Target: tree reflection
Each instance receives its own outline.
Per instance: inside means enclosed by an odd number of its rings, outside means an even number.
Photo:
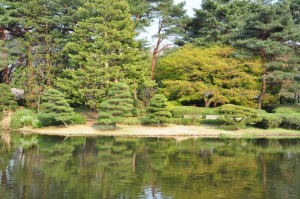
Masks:
[[[265,139],[245,140],[190,139],[179,142],[171,139],[141,138],[106,137],[72,138],[37,136],[20,136],[12,134],[10,142],[11,150],[1,151],[0,156],[1,186],[0,195],[6,198],[139,198],[147,197],[156,198],[185,198],[187,193],[192,198],[263,198],[267,196],[273,198],[295,198],[300,195],[298,188],[300,184],[300,170],[298,166],[300,162],[300,147],[299,140],[269,140]],[[3,146],[3,139],[0,146]]]

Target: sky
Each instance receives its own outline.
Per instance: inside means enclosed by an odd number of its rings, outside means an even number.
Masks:
[[[190,16],[193,16],[194,14],[193,8],[200,8],[201,2],[201,0],[175,0],[175,3],[186,2],[186,4],[185,9],[187,10],[187,14]],[[149,41],[150,45],[150,46],[154,45],[155,41],[151,38],[153,34],[157,31],[157,23],[153,22],[151,26],[147,28],[145,33],[140,34],[139,38],[145,38]]]
[[[193,13],[193,8],[200,8],[201,2],[201,0],[175,0],[175,3],[186,2],[186,7],[187,13],[189,16],[193,16],[194,12]]]

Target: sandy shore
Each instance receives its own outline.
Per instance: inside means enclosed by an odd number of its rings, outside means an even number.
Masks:
[[[266,130],[262,129],[251,128],[234,131],[230,131],[216,128],[209,126],[193,126],[173,125],[169,125],[165,127],[145,126],[137,126],[119,125],[116,130],[103,130],[101,126],[95,125],[73,125],[75,126],[63,127],[65,126],[54,127],[50,127],[38,129],[34,129],[26,127],[18,130],[24,134],[40,134],[44,135],[73,136],[116,136],[139,137],[172,137],[178,139],[194,138],[199,137],[213,138],[226,137],[239,138],[243,137],[246,138],[269,137],[300,137],[300,131],[287,130],[283,129]]]

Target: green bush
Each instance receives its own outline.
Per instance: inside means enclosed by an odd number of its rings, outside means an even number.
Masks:
[[[219,114],[224,116],[227,120],[232,122],[232,124],[226,125],[224,126],[229,126],[230,130],[242,128],[244,128],[246,125],[258,123],[256,122],[261,121],[261,117],[258,115],[263,111],[258,111],[258,110],[246,107],[231,104],[227,104],[218,108],[218,112]]]
[[[292,106],[284,106],[278,107],[273,110],[274,113],[279,114],[291,114],[300,113],[300,107],[299,105],[296,105]]]
[[[225,125],[232,125],[235,123],[230,119],[222,117],[219,117],[219,118],[212,120],[214,119],[205,119],[201,120],[201,124],[210,125],[220,126]]]
[[[131,109],[131,114],[136,117],[136,116],[140,116],[144,114],[146,110],[146,109],[142,101],[138,100],[134,100],[134,106],[132,110]]]
[[[18,110],[14,113],[13,114],[11,118],[11,125],[10,123],[11,128],[15,129],[24,127],[25,126],[33,126],[33,124],[37,123],[38,119],[37,118],[37,114],[33,111],[29,109],[20,109],[22,110]]]
[[[56,117],[56,113],[45,113],[41,112],[43,113],[38,114],[38,119],[40,122],[42,127],[43,126],[56,126],[62,124],[61,122],[56,120],[55,117]]]
[[[85,124],[86,122],[86,117],[85,117],[79,113],[75,113],[71,115],[70,120],[72,124]]]
[[[213,115],[217,113],[217,109],[213,108],[200,107],[190,106],[175,106],[171,111],[173,118],[183,118],[185,114],[186,115],[193,115],[202,116],[209,115]]]
[[[128,125],[141,125],[141,123],[142,123],[140,118],[136,117],[127,117],[129,118],[124,118],[123,120],[119,122],[119,124]]]
[[[283,128],[296,130],[300,130],[300,114],[292,114],[290,115],[283,115],[282,117],[282,121],[280,126]]]
[[[282,115],[280,114],[266,113],[264,114],[260,114],[261,120],[262,121],[259,121],[254,125],[261,128],[269,129],[272,128],[278,128],[280,125],[282,121]]]
[[[49,113],[43,114],[45,113],[40,113],[38,116],[38,118],[39,122],[35,123],[36,128],[46,126],[55,126],[63,124],[61,122],[56,120],[55,117],[56,117],[56,113]],[[86,118],[82,115],[79,113],[70,113],[68,117],[68,119],[67,123],[70,124],[85,124],[86,120]]]
[[[0,111],[5,110],[15,110],[17,106],[17,103],[15,99],[15,96],[11,93],[10,86],[4,83],[0,83]]]
[[[200,124],[201,120],[202,119],[192,118],[170,118],[169,117],[168,122],[172,124],[183,125],[195,125]]]
[[[164,95],[160,94],[155,94],[151,99],[148,106],[147,111],[146,118],[144,118],[142,123],[145,124],[157,124],[157,126],[164,123],[168,123],[168,119],[171,118],[172,115],[167,107],[167,99]]]

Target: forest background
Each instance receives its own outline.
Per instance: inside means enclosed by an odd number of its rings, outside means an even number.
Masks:
[[[101,108],[101,104],[106,100],[109,88],[117,81],[127,84],[137,109],[148,106],[151,98],[157,93],[164,94],[173,105],[188,105],[208,107],[231,104],[271,111],[275,107],[284,104],[300,104],[300,62],[299,58],[300,22],[300,2],[296,0],[207,0],[200,2],[201,8],[195,10],[194,16],[187,16],[184,3],[176,3],[172,0],[118,0],[94,0],[90,1],[76,0],[56,0],[52,1],[40,0],[21,0],[5,1],[0,2],[0,32],[1,38],[0,81],[3,87],[8,86],[20,105],[39,111],[43,94],[50,88],[54,88],[61,92],[71,107],[82,107],[96,111]],[[156,31],[151,33],[155,42],[153,49],[145,40],[137,38],[153,21],[157,22]]]

